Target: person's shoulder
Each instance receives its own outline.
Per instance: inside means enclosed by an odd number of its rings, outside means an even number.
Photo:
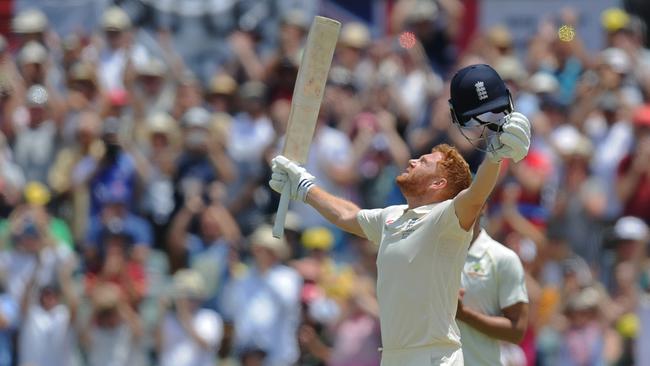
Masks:
[[[488,249],[496,260],[498,264],[503,264],[522,263],[517,253],[500,242],[490,238],[490,244]]]

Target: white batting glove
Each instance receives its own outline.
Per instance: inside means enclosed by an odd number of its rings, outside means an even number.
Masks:
[[[514,112],[505,117],[506,121],[502,125],[502,132],[492,136],[487,150],[487,158],[493,162],[499,162],[505,159],[510,159],[516,162],[521,161],[528,153],[531,137],[531,125],[527,117],[518,112]]]
[[[298,200],[304,202],[307,196],[308,190],[314,186],[314,176],[307,172],[306,169],[300,166],[295,162],[281,155],[279,155],[272,159],[271,165],[272,169],[272,176],[269,185],[273,190],[281,194],[286,184],[290,184],[290,198],[293,200]]]

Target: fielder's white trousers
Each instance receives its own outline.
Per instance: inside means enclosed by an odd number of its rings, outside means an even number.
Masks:
[[[446,348],[436,347],[419,347],[417,348],[390,350],[383,349],[382,354],[381,366],[465,366],[461,347],[450,347]]]

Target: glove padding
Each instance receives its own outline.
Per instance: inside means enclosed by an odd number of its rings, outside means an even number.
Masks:
[[[286,184],[290,184],[290,198],[293,200],[298,200],[304,202],[307,196],[309,189],[314,186],[314,176],[307,172],[306,169],[300,166],[295,162],[281,155],[279,155],[272,159],[271,165],[272,169],[272,176],[269,185],[273,190],[281,194]]]
[[[502,132],[492,136],[487,150],[487,157],[490,161],[499,162],[505,159],[510,159],[516,162],[521,161],[527,154],[530,146],[531,134],[531,126],[528,118],[518,112],[514,112],[505,117],[506,121],[502,125]]]

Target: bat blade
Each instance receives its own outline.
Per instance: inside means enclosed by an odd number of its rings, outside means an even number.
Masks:
[[[303,53],[293,94],[290,115],[287,124],[287,130],[283,153],[287,158],[304,164],[307,158],[323,96],[340,28],[340,23],[332,19],[316,16],[310,29]]]
[[[309,154],[309,149],[313,136],[327,80],[341,25],[338,21],[324,17],[316,16],[310,28],[300,64],[292,98],[291,109],[287,125],[285,140],[282,154],[288,158],[302,164],[306,162]],[[288,183],[282,193],[276,216],[273,231],[273,237],[280,238],[283,232],[286,213],[288,209],[289,200]]]

